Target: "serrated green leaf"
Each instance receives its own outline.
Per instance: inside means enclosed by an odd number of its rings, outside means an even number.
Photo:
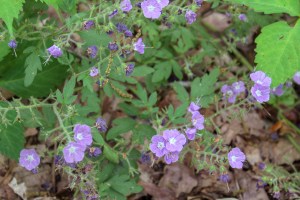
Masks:
[[[154,72],[155,70],[153,68],[146,66],[139,66],[141,67],[136,67],[133,72],[132,75],[133,76],[142,77],[140,76],[145,76]]]
[[[25,68],[26,66],[25,72],[24,85],[27,87],[31,85],[34,79],[37,74],[37,71],[40,70],[41,72],[42,68],[42,64],[40,60],[39,56],[34,53],[31,53],[27,58],[25,62]]]
[[[12,25],[13,23],[13,19],[15,18],[17,19],[21,10],[22,10],[23,2],[24,4],[25,0],[0,0],[1,9],[0,10],[0,17],[5,23],[11,36],[13,35],[13,29]]]
[[[219,75],[219,68],[216,68],[213,70],[208,74],[204,75],[201,79],[197,78],[194,79],[191,86],[191,100],[194,101],[198,98],[200,99],[200,103],[201,107],[208,107],[211,102],[212,102],[214,93],[214,86],[216,82]]]
[[[74,76],[72,76],[70,80],[65,84],[63,91],[63,95],[64,99],[68,99],[74,92],[76,81],[76,77]]]
[[[292,16],[299,16],[300,14],[300,1],[298,0],[227,0],[227,2],[234,3],[243,4],[253,9],[258,12],[264,12],[265,14],[282,13],[286,13],[291,15]]]
[[[142,191],[142,187],[136,184],[136,182],[132,179],[130,179],[129,175],[119,175],[111,178],[108,182],[111,186],[112,189],[125,196],[126,196],[133,193],[137,193],[141,191]]]
[[[59,4],[60,0],[39,0],[44,3],[45,3],[49,6],[53,6],[57,11],[59,8]]]
[[[272,78],[272,85],[273,87],[277,86],[293,76],[300,68],[300,46],[297,44],[300,40],[300,21],[299,19],[294,27],[289,26],[286,22],[280,21],[267,26],[262,29],[262,33],[259,35],[255,41],[257,45],[255,50],[257,53],[255,60],[257,64],[257,70],[263,71]]]
[[[155,104],[157,101],[157,93],[155,92],[151,94],[149,98],[148,105],[148,106],[152,107],[151,106],[155,105]]]
[[[149,140],[153,137],[152,136],[156,134],[155,128],[154,130],[151,126],[144,124],[139,124],[133,131],[133,137],[132,139],[140,144],[144,144],[144,142],[145,138]]]
[[[179,83],[177,82],[173,84],[173,87],[176,92],[178,96],[177,96],[178,98],[182,103],[190,101],[189,100],[189,95],[185,88]]]
[[[114,138],[123,133],[125,133],[133,129],[136,124],[136,121],[130,118],[118,118],[113,121],[114,126],[111,128],[107,134],[106,139],[109,140],[113,139]]]

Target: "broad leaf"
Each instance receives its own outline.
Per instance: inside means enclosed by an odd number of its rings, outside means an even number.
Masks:
[[[38,70],[42,71],[42,65],[39,56],[34,53],[31,53],[27,58],[25,62],[25,66],[26,68],[25,72],[24,85],[27,87],[31,85],[36,75]]]
[[[226,0],[231,3],[236,3],[243,4],[253,9],[258,12],[264,12],[265,14],[282,13],[286,13],[292,16],[299,16],[300,14],[300,1],[298,0]]]
[[[289,26],[286,22],[280,21],[267,26],[262,29],[262,33],[257,37],[256,41],[255,41],[257,45],[256,50],[257,54],[255,60],[257,64],[257,70],[263,71],[272,78],[272,86],[277,86],[281,83],[283,83],[294,75],[294,73],[300,69],[300,48],[299,44],[300,38],[300,21],[299,19],[294,27]]]
[[[26,1],[24,0],[0,0],[1,9],[0,10],[0,17],[5,23],[7,27],[10,34],[11,35],[13,35],[13,26],[12,28],[13,20],[14,18],[18,18],[19,14],[22,9],[23,3]]]

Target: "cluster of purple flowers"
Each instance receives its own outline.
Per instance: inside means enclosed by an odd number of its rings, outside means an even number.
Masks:
[[[239,82],[235,82],[231,85],[223,85],[221,89],[221,91],[223,94],[223,98],[228,100],[229,103],[234,103],[236,101],[236,97],[240,94],[244,92],[245,92],[245,85],[243,81],[237,81]]]
[[[123,33],[125,37],[132,37],[133,35],[133,33],[128,29],[126,25],[121,23],[117,23],[116,26],[118,32]]]
[[[196,104],[197,103],[191,102],[188,108],[188,112],[190,112],[192,116],[192,119],[191,119],[193,127],[191,128],[187,128],[185,132],[189,140],[194,140],[197,132],[197,130],[203,130],[204,128],[204,116],[200,114],[199,110],[200,108],[201,107]]]
[[[264,72],[260,71],[257,71],[250,74],[250,76],[251,80],[255,83],[253,87],[252,85],[251,92],[251,93],[259,103],[261,103],[269,101],[271,89],[270,88],[271,82],[271,78],[267,76]]]
[[[183,148],[183,146],[186,142],[186,140],[185,136],[175,129],[171,129],[173,130],[167,130],[163,131],[163,136],[159,135],[156,135],[152,137],[150,146],[150,150],[159,158],[164,156],[164,159],[167,164],[170,164],[174,162],[178,161],[180,152]]]
[[[68,143],[66,147],[63,150],[64,158],[67,164],[68,163],[76,163],[82,161],[84,157],[84,153],[88,146],[92,144],[92,139],[91,128],[87,125],[76,124],[73,130],[74,134],[74,138],[75,142],[72,141]]]

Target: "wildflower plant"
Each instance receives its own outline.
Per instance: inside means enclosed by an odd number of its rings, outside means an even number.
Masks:
[[[30,171],[38,170],[41,160],[47,156],[52,155],[56,168],[67,174],[69,179],[69,187],[87,199],[123,199],[132,194],[141,192],[143,189],[138,183],[139,174],[137,161],[142,160],[149,165],[160,162],[167,164],[182,162],[190,155],[190,166],[198,171],[205,170],[218,174],[221,182],[226,183],[230,182],[229,169],[241,170],[247,160],[243,147],[225,144],[222,139],[222,132],[216,123],[214,118],[227,113],[244,116],[250,109],[269,103],[280,110],[278,117],[285,118],[279,104],[292,107],[295,97],[295,89],[286,87],[286,81],[294,79],[295,84],[300,84],[299,66],[300,50],[295,41],[299,41],[299,20],[290,26],[284,21],[272,23],[266,16],[262,17],[269,25],[265,26],[256,40],[256,67],[251,65],[236,49],[236,42],[240,39],[233,30],[216,41],[206,27],[197,22],[202,16],[200,10],[204,4],[223,9],[222,5],[239,8],[229,16],[236,16],[237,23],[242,23],[246,26],[253,21],[252,16],[261,16],[250,9],[267,14],[287,13],[292,16],[299,16],[300,3],[296,0],[290,0],[289,5],[276,1],[269,2],[270,6],[263,6],[257,1],[227,0],[223,2],[211,0],[180,1],[158,0],[77,1],[25,1],[19,0],[6,2],[1,9],[14,12],[0,12],[0,17],[5,25],[1,25],[0,66],[1,75],[0,87],[12,93],[12,97],[1,93],[0,112],[0,153],[19,162],[20,166]],[[263,182],[272,186],[272,191],[277,198],[279,192],[299,188],[298,172],[288,172],[276,166],[271,169],[267,166],[262,176]],[[26,128],[39,128],[39,140],[50,142],[47,150],[51,153],[41,152],[26,147],[23,133]],[[111,119],[103,115],[104,111],[111,109],[105,100],[106,97],[118,99],[116,107],[125,115]],[[173,91],[181,105],[162,105],[164,94],[161,89]],[[58,16],[47,19],[42,16],[34,16],[36,20],[27,20],[32,18],[32,10],[45,11],[52,5]],[[235,65],[246,66],[244,72],[227,81],[226,73]],[[224,64],[213,61],[222,54],[228,55],[230,50],[238,62]],[[292,94],[290,101],[284,101],[284,95]],[[208,109],[213,110],[212,114],[207,113]],[[282,51],[287,48],[295,51]],[[270,45],[274,45],[274,49],[269,49]],[[235,108],[241,111],[235,114]],[[249,7],[241,7],[242,3]]]

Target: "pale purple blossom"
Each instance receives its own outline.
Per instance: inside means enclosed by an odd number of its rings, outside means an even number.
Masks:
[[[62,51],[58,46],[54,45],[51,46],[51,47],[47,49],[48,53],[55,58],[57,58],[61,56],[62,55]]]
[[[267,87],[270,87],[271,83],[271,78],[267,76],[264,72],[261,71],[257,71],[250,74],[250,76],[251,80],[255,82],[256,84]]]
[[[195,0],[196,5],[200,7],[202,6],[203,0]]]
[[[90,76],[93,77],[97,76],[99,73],[99,72],[98,68],[94,67],[93,66],[90,70]]]
[[[23,167],[30,171],[35,169],[40,163],[40,157],[34,149],[24,149],[20,152],[19,165]]]
[[[113,42],[110,42],[108,45],[108,49],[111,51],[117,51],[118,50],[118,46],[117,43]]]
[[[161,8],[161,9],[165,7],[169,4],[169,0],[156,0],[160,6]]]
[[[293,77],[294,82],[298,84],[299,86],[300,84],[300,71],[298,71],[298,73],[297,71]]]
[[[68,163],[76,163],[82,161],[84,157],[84,153],[86,148],[84,145],[79,144],[75,142],[69,142],[67,146],[65,148],[64,146],[63,152],[64,158],[67,164]]]
[[[134,69],[134,63],[131,63],[127,65],[125,69],[126,76],[129,76],[133,73]]]
[[[90,28],[94,27],[95,23],[94,25],[94,21],[90,20],[83,23],[83,25],[84,29],[87,30],[92,29]]]
[[[219,180],[224,183],[228,183],[230,181],[230,177],[229,174],[222,174],[221,176],[220,174]]]
[[[280,85],[272,89],[272,93],[277,96],[282,96],[284,94],[283,85],[284,84],[280,84]]]
[[[251,89],[251,93],[259,103],[261,103],[269,101],[270,95],[270,87],[263,86],[258,84],[255,84]]]
[[[90,57],[91,58],[95,58],[98,52],[98,48],[95,46],[90,46],[89,48],[88,46],[87,53]]]
[[[194,140],[197,132],[197,129],[193,128],[187,128],[185,132],[188,139],[190,140]]]
[[[221,89],[221,91],[223,94],[223,98],[228,100],[229,103],[234,103],[236,99],[236,95],[237,96],[232,86],[224,85],[223,85]]]
[[[191,102],[188,108],[188,110],[191,114],[192,113],[199,110],[200,108],[201,107],[196,104],[197,103]]]
[[[170,152],[176,152],[174,151],[180,152],[182,150],[183,146],[186,142],[186,137],[177,130],[175,129],[170,129],[172,130],[167,130],[163,131],[163,137],[166,141],[166,149]]]
[[[82,145],[84,146],[88,146],[92,144],[92,138],[91,129],[88,125],[82,124],[84,125],[78,124],[77,123],[74,127],[73,132],[75,133],[74,135],[74,139],[77,143]]]
[[[198,130],[203,130],[204,128],[204,116],[199,113],[201,112],[196,111],[198,112],[193,112],[192,117],[192,123],[194,127]]]
[[[145,0],[141,3],[141,7],[143,11],[143,13],[146,18],[155,19],[159,18],[161,14],[162,9],[160,5],[157,1],[158,0]]]
[[[15,49],[17,46],[16,40],[10,40],[8,44],[9,47],[13,49]]]
[[[167,164],[170,164],[178,161],[179,157],[179,152],[175,151],[176,152],[171,152],[167,153],[164,157],[164,159]]]
[[[123,12],[128,12],[132,9],[132,5],[130,0],[124,0],[120,3],[120,7]]]
[[[231,87],[232,87],[232,91],[233,90],[235,94],[239,94],[243,92],[245,92],[245,85],[243,81],[237,81],[239,82],[234,82]]]
[[[247,16],[244,14],[240,14],[238,17],[240,21],[246,22],[247,20]]]
[[[144,54],[145,43],[144,45],[142,38],[139,38],[136,43],[133,44],[134,50],[138,52],[140,54]]]
[[[99,117],[98,117],[96,121],[95,125],[99,132],[106,132],[107,130],[107,126],[106,122],[103,118]]]
[[[113,12],[109,14],[109,19],[113,18],[114,16],[118,14],[118,10],[116,9],[114,10],[113,11]]]
[[[228,157],[229,163],[232,168],[242,169],[243,165],[243,161],[244,163],[246,159],[245,154],[238,148],[237,147],[233,148],[228,154]]]
[[[102,150],[98,147],[92,147],[88,148],[88,153],[89,157],[98,157],[102,152]]]
[[[189,10],[187,11],[186,12],[185,17],[188,24],[191,24],[196,21],[197,14],[194,12],[190,10]]]
[[[169,152],[168,151],[166,148],[166,142],[168,142],[164,139],[165,138],[159,135],[156,135],[152,137],[150,145],[150,149],[157,157],[161,157],[165,155],[165,154]]]

